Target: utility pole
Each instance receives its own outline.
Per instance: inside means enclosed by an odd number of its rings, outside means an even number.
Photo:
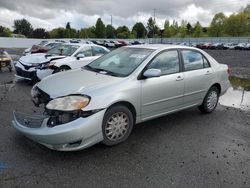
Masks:
[[[110,15],[111,17],[111,27],[112,39],[113,37],[113,30],[112,27],[113,29],[112,24],[112,15]]]
[[[153,23],[154,21],[153,26],[153,37],[154,39],[155,31],[155,9],[156,11],[155,7],[153,10],[154,12],[154,16]]]

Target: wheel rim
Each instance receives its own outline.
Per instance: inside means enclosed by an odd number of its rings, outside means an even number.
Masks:
[[[107,138],[111,141],[116,141],[121,139],[127,133],[129,126],[129,119],[126,113],[120,112],[113,114],[108,120],[105,126],[105,134]]]
[[[61,71],[59,72],[63,72],[68,70],[64,68],[63,68],[59,70]]]
[[[218,99],[217,92],[214,91],[210,92],[210,93],[207,100],[207,106],[209,110],[213,110],[215,107],[217,103]]]

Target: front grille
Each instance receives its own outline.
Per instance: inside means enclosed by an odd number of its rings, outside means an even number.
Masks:
[[[46,117],[46,116],[30,115],[25,114],[17,112],[14,112],[14,116],[17,122],[21,124],[23,126],[30,128],[39,128],[41,127],[43,122]]]
[[[36,77],[36,71],[32,71],[32,72],[25,71],[20,68],[16,66],[15,65],[16,73],[17,75],[23,77],[32,79]]]

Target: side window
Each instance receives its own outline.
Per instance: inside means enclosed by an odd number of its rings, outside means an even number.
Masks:
[[[95,56],[99,56],[103,55],[107,53],[107,51],[100,47],[95,46],[91,47],[93,48],[93,55]]]
[[[203,57],[204,64],[204,68],[209,68],[210,66],[210,65],[207,59]]]
[[[204,68],[206,66],[204,60],[204,59],[201,53],[195,51],[189,50],[182,50],[182,53],[184,65],[185,71],[195,70]],[[207,61],[208,66],[209,66],[209,64]]]
[[[156,69],[160,69],[162,71],[162,75],[170,74],[179,72],[179,62],[178,51],[174,50],[170,50],[172,51],[166,51],[160,54],[154,58],[152,62],[151,62],[147,68],[149,69],[153,68]]]
[[[74,55],[76,56],[80,54],[82,54],[86,57],[92,56],[92,50],[90,46],[86,46],[88,47],[85,47],[79,50],[80,51],[76,53],[78,54]]]

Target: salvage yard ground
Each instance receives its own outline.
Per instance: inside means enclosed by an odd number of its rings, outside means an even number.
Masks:
[[[24,81],[13,82],[15,76],[7,71],[0,72],[0,181],[0,187],[95,187],[250,187],[250,111],[219,105],[214,113],[207,115],[203,115],[195,108],[173,114],[137,125],[126,142],[114,147],[107,147],[99,144],[83,151],[73,152],[57,152],[48,149],[27,139],[15,131],[11,124],[13,110],[17,110],[35,114],[39,113],[39,108],[34,107],[30,99],[30,90],[32,86]],[[207,51],[221,63],[228,64],[231,68],[233,76],[250,80],[250,51],[216,51]],[[8,53],[20,56],[21,50],[16,50]]]

